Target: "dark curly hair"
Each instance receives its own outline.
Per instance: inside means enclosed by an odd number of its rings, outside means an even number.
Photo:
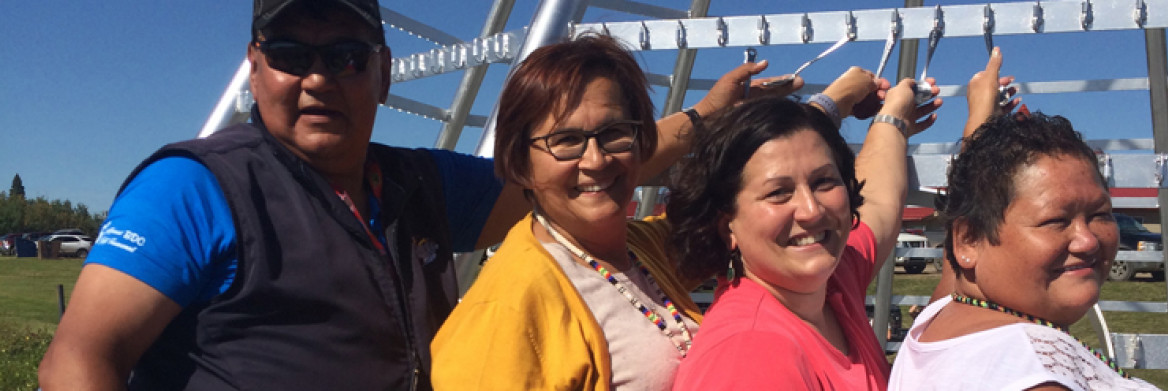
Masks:
[[[985,240],[994,245],[1000,244],[998,229],[1014,196],[1014,177],[1023,167],[1035,163],[1040,157],[1061,155],[1084,160],[1094,166],[1098,166],[1098,160],[1093,150],[1085,143],[1066,118],[1035,113],[1028,117],[1011,115],[992,118],[982,125],[965,142],[964,149],[951,164],[948,174],[948,194],[944,202],[944,215],[947,232],[945,243],[946,257],[955,270],[961,270],[953,253],[954,246],[953,227],[959,219],[967,228],[961,240],[967,243]],[[1097,178],[1104,189],[1108,188],[1106,180],[1096,170]]]
[[[742,169],[759,147],[770,140],[784,138],[802,130],[814,131],[827,143],[847,189],[852,217],[859,221],[858,207],[864,202],[860,192],[862,184],[856,180],[853,153],[830,119],[818,109],[783,97],[768,96],[750,100],[716,114],[703,121],[695,136],[693,154],[682,161],[674,180],[667,209],[667,217],[674,231],[669,240],[671,255],[678,261],[679,273],[684,277],[697,280],[705,279],[725,268],[731,252],[728,245],[720,235],[719,224],[723,217],[733,215],[736,211],[735,199],[743,186]]]
[[[656,148],[657,132],[653,103],[647,92],[648,84],[646,77],[634,58],[616,39],[606,35],[587,34],[570,41],[561,42],[536,49],[516,68],[508,79],[500,97],[494,151],[496,176],[526,186],[530,175],[530,139],[533,132],[550,114],[558,126],[578,106],[589,83],[599,77],[610,78],[620,88],[624,106],[631,120],[642,121],[637,144],[640,159],[646,162]]]

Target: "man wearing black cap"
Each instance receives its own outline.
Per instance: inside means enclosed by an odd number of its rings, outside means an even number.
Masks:
[[[495,243],[529,209],[520,189],[495,180],[491,161],[445,151],[393,148],[369,142],[377,107],[389,94],[390,57],[376,0],[255,0],[252,37],[246,53],[251,64],[250,85],[256,101],[249,123],[226,128],[205,139],[180,142],[164,147],[141,164],[123,185],[75,287],[69,307],[39,370],[43,389],[195,389],[429,389],[429,342],[458,299],[451,254]],[[671,162],[687,150],[690,120],[682,113],[658,121],[662,132],[655,157]],[[705,115],[741,97],[741,82],[766,66],[742,66],[726,75],[698,106]]]
[[[249,124],[232,126],[206,139],[169,144],[140,165],[123,186],[75,288],[69,308],[41,368],[42,386],[47,389],[111,388],[154,389],[428,389],[429,341],[457,300],[451,252],[472,250],[480,239],[486,244],[496,242],[525,209],[523,197],[502,191],[490,161],[444,151],[398,149],[369,143],[377,108],[388,97],[390,58],[376,0],[256,0],[248,58],[252,66],[250,85],[256,101]]]

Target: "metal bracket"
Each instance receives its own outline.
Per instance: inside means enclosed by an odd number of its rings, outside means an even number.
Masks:
[[[769,23],[767,20],[765,15],[760,15],[759,20],[757,24],[758,34],[758,38],[759,44],[764,45],[769,45],[770,38]]]
[[[1040,32],[1044,23],[1043,14],[1043,9],[1040,1],[1036,1],[1032,11],[1031,24],[1031,28],[1033,32]]]
[[[1114,169],[1111,156],[1107,153],[1102,151],[1097,151],[1097,158],[1100,170],[1104,180],[1109,186],[1113,185],[1112,179],[1114,175]]]
[[[1128,336],[1127,341],[1127,354],[1128,362],[1131,363],[1133,368],[1141,368],[1143,367],[1139,361],[1143,357],[1142,346],[1143,345],[1139,334],[1133,334]]]
[[[991,4],[986,4],[983,11],[983,23],[982,25],[984,38],[987,50],[987,53],[992,55],[993,45],[993,33],[995,28],[994,13]]]
[[[1085,31],[1089,30],[1094,20],[1093,12],[1093,5],[1091,0],[1084,0],[1082,3],[1082,8],[1080,16],[1080,24],[1081,28]]]
[[[944,17],[944,13],[941,6],[937,5],[935,7],[933,25],[933,29],[931,33],[935,33],[938,35],[938,39],[944,34],[945,26]]]
[[[456,69],[464,69],[467,64],[467,60],[468,50],[465,45],[459,45],[456,49],[451,52],[451,58],[453,65]]]
[[[424,70],[425,56],[421,53],[418,53],[411,55],[411,62],[410,71],[415,77],[419,77],[424,74]]]
[[[927,72],[939,41],[944,34],[945,24],[943,19],[944,14],[940,5],[936,5],[934,13],[933,28],[930,32],[925,64],[920,77],[917,81],[915,96],[915,102],[919,105],[924,103],[932,99],[932,86],[927,80]]]
[[[431,49],[430,54],[432,61],[429,65],[429,69],[431,73],[440,73],[445,66],[445,57],[442,56],[443,51],[437,48]]]
[[[493,52],[496,58],[500,60],[507,58],[510,51],[510,36],[506,34],[498,33],[494,35],[493,44]]]
[[[1154,175],[1155,180],[1158,188],[1164,188],[1164,178],[1168,173],[1166,163],[1168,163],[1168,154],[1158,153],[1155,158],[1156,168],[1156,172]]]
[[[718,35],[717,40],[718,45],[723,47],[727,45],[728,39],[728,28],[725,21],[722,17],[717,17],[716,22],[716,31]]]
[[[1144,28],[1147,21],[1147,6],[1144,0],[1137,0],[1135,9],[1133,12],[1133,18],[1136,24],[1140,28]]]
[[[811,26],[811,21],[807,13],[803,13],[801,20],[801,39],[802,43],[806,44],[810,41],[812,37]]]
[[[899,10],[894,8],[891,13],[889,32],[882,55],[881,60],[877,68],[877,71],[875,75],[877,78],[881,77],[891,53],[897,42],[899,40],[901,25]]]
[[[640,32],[639,37],[640,46],[642,50],[650,50],[650,33],[648,28],[645,22],[641,20],[641,28]]]
[[[857,36],[857,32],[856,19],[852,11],[848,10],[845,16],[845,30],[849,41],[854,41]]]
[[[678,20],[677,23],[676,38],[675,36],[677,47],[680,49],[685,49],[687,46],[686,28],[682,21],[683,20]]]
[[[241,89],[236,96],[235,105],[235,109],[237,113],[248,113],[251,107],[254,102],[250,89]]]
[[[487,57],[487,52],[486,41],[479,37],[477,37],[472,40],[472,54],[477,62],[482,63],[486,61]]]
[[[404,76],[406,72],[406,63],[401,61],[395,62],[394,66],[396,66],[397,70],[393,72],[392,78],[395,82],[399,82],[404,80]]]

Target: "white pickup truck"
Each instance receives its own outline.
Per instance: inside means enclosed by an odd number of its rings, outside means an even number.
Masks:
[[[902,266],[907,274],[921,274],[927,266],[935,261],[933,258],[907,257],[896,256],[896,266]],[[928,239],[924,236],[902,231],[898,236],[897,248],[930,248]],[[939,264],[935,264],[939,269]]]

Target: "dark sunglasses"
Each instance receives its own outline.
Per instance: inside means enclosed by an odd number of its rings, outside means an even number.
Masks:
[[[530,138],[534,146],[539,147],[536,142],[543,141],[543,149],[561,161],[577,159],[583,156],[586,151],[589,139],[595,138],[600,149],[607,153],[618,153],[630,151],[636,143],[641,121],[628,120],[612,122],[592,131],[585,131],[578,129],[563,129],[543,136]]]
[[[275,69],[296,76],[306,76],[319,56],[328,73],[336,77],[350,76],[364,71],[367,66],[370,55],[381,51],[384,47],[379,44],[375,45],[359,41],[344,41],[318,46],[313,46],[290,40],[267,40],[256,43],[257,47],[266,56],[268,64]]]

